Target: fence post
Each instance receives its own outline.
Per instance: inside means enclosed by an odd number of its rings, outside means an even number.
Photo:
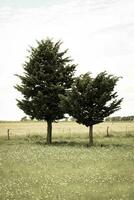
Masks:
[[[111,136],[109,134],[109,126],[107,126],[107,137]]]
[[[126,125],[126,136],[128,132],[128,130]]]
[[[9,141],[10,139],[10,129],[8,129],[7,132],[7,137]]]

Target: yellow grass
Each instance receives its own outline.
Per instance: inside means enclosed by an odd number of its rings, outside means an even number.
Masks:
[[[6,122],[0,123],[0,136],[7,136],[7,130],[10,129],[10,136],[32,135],[46,135],[47,127],[47,126],[46,122],[34,122],[30,121],[32,122]],[[130,134],[134,133],[134,122],[116,122],[112,123],[108,122],[103,122],[105,123],[98,124],[94,126],[94,135],[106,135],[107,129],[108,126],[109,128],[109,133],[113,135],[124,134]],[[59,122],[57,123],[53,123],[53,136],[56,137],[62,135],[69,137],[77,135],[82,135],[80,134],[87,136],[88,134],[88,128],[83,125],[79,124],[75,122]]]

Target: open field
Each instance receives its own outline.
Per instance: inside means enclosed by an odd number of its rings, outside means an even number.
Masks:
[[[91,148],[87,148],[88,129],[81,125],[72,122],[64,123],[54,123],[53,145],[48,147],[45,143],[46,124],[41,122],[23,123],[0,123],[0,200],[43,200],[47,199],[52,200],[134,200],[134,127],[133,123],[121,123],[111,124],[105,123],[95,126],[95,146]],[[107,126],[109,126],[111,137],[105,137]],[[11,129],[11,140],[7,140],[7,129]]]
[[[0,125],[0,136],[7,136],[7,130],[10,129],[10,133],[11,137],[25,135],[25,136],[32,135],[41,135],[46,136],[47,126],[46,122],[1,122]],[[59,138],[59,139],[63,137],[64,139],[67,138],[73,139],[73,137],[88,137],[88,128],[75,122],[60,122],[56,123],[53,123],[53,137],[55,138]],[[94,134],[95,136],[106,135],[107,129],[108,126],[109,128],[109,134],[118,136],[119,135],[129,135],[134,134],[134,122],[123,122],[115,123],[117,122],[111,123],[105,123],[98,124],[94,126]]]

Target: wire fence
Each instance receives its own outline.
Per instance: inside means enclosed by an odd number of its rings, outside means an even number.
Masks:
[[[33,122],[25,123],[20,122],[16,123],[6,123],[0,124],[0,136],[3,137],[3,136],[7,138],[7,139],[11,139],[12,137],[23,136],[27,136],[40,135],[44,137],[46,137],[47,131],[47,124],[43,122]],[[104,123],[98,124],[94,126],[94,135],[100,135],[109,136],[114,135],[116,136],[121,135],[125,135],[134,134],[134,122],[128,123],[123,122],[119,123]],[[78,136],[88,137],[88,127],[86,127],[82,125],[80,125],[75,122],[61,122],[59,123],[54,123],[53,126],[53,136],[56,137],[80,137]]]

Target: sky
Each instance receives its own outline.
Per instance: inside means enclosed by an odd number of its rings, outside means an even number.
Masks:
[[[134,0],[4,0],[0,0],[0,78],[1,82],[0,87],[0,120],[20,120],[25,114],[16,106],[16,99],[21,99],[21,95],[14,87],[19,81],[15,74],[23,74],[23,65],[28,54],[28,50],[30,46],[36,46],[36,40],[46,39],[47,37],[52,38],[54,41],[61,40],[63,41],[62,49],[69,49],[68,53],[73,60],[73,63],[78,64],[76,72],[78,75],[87,72],[91,72],[94,77],[99,73],[106,70],[108,73],[122,77],[117,84],[116,89],[120,98],[124,98],[120,111],[117,112],[113,115],[134,115],[134,35]]]

